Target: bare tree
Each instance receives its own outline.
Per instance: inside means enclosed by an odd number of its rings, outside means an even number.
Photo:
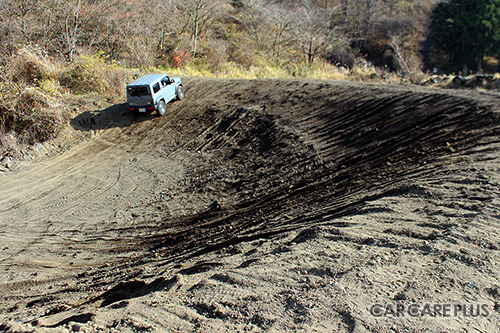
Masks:
[[[214,23],[220,16],[223,11],[223,2],[216,0],[189,0],[183,2],[179,7],[180,11],[187,16],[185,27],[189,32],[192,40],[192,52],[195,57],[198,50],[198,40],[205,32],[211,28]]]
[[[246,0],[244,3],[245,8],[241,13],[241,20],[243,23],[245,28],[248,32],[250,39],[254,41],[258,52],[265,50],[265,42],[266,38],[264,37],[268,32],[266,27],[263,23],[263,19],[264,20],[267,1],[265,0]]]
[[[271,11],[273,20],[273,24],[272,24],[274,33],[273,50],[273,56],[280,58],[282,49],[285,43],[290,41],[292,37],[287,37],[288,31],[289,33],[297,22],[297,16],[296,12],[288,10],[288,9],[274,5],[271,7]]]
[[[387,54],[392,54],[394,69],[405,71],[404,60],[411,71],[414,67],[404,56],[419,57],[418,48],[424,38],[433,4],[441,0],[204,0],[1,0],[0,13],[0,62],[22,46],[35,44],[51,55],[61,55],[70,60],[82,52],[97,52],[113,59],[119,59],[132,66],[145,67],[166,63],[176,51],[189,51],[196,56],[203,52],[208,57],[217,57],[217,62],[230,60],[250,64],[256,52],[280,60],[295,61],[301,56],[304,61],[312,63],[320,56],[337,52],[353,54],[363,51],[383,61],[387,61]],[[414,23],[410,35],[399,35],[393,26],[388,26],[389,32],[381,34],[379,27],[390,19],[408,20]]]
[[[329,12],[314,5],[314,1],[310,0],[302,0],[298,11],[297,18],[298,23],[296,26],[295,33],[298,44],[308,63],[313,64],[315,57],[319,54],[325,54],[333,33],[333,29],[329,21],[330,16]]]
[[[298,23],[297,16],[298,14],[296,9],[276,4],[261,6],[261,16],[259,20],[259,25],[263,30],[263,34],[265,34],[265,38],[260,38],[263,40],[268,41],[267,45],[273,57],[280,59],[282,55],[282,51],[284,47],[289,45],[294,40],[293,31],[294,26]]]
[[[5,46],[2,50],[7,50],[16,44],[22,44],[31,42],[36,31],[32,24],[37,16],[40,1],[20,0],[4,0],[1,7],[0,26],[3,32],[0,38]]]
[[[178,6],[184,1],[178,0],[164,0],[160,1],[150,1],[137,22],[132,23],[130,27],[135,34],[132,38],[136,40],[138,36],[142,36],[147,37],[135,42],[138,44],[144,44],[148,51],[151,57],[150,61],[154,61],[158,64],[163,64],[170,60],[173,51],[179,46],[183,30],[186,26]]]

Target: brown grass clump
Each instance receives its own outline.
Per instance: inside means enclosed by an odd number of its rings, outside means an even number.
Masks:
[[[56,135],[62,127],[65,120],[62,107],[57,107],[56,97],[60,97],[64,93],[57,81],[58,66],[55,61],[42,53],[39,49],[32,47],[24,47],[11,57],[2,68],[0,79],[0,147],[2,152],[11,149],[19,150],[23,146],[45,141]]]
[[[36,143],[45,141],[55,136],[67,121],[61,108],[53,107],[51,101],[42,93],[35,89],[27,89],[21,93],[10,107],[4,105],[0,106],[0,130],[3,138],[0,142],[4,150],[16,146]]]
[[[4,81],[9,81],[18,84],[25,84],[35,86],[39,86],[44,80],[54,80],[57,76],[58,66],[55,64],[53,59],[49,59],[40,49],[28,46],[19,50],[17,54],[12,57],[6,64],[4,72]]]
[[[40,50],[33,47],[24,47],[6,61],[5,65],[0,68],[0,143],[1,153],[12,148],[19,150],[23,146],[45,141],[55,136],[67,122],[68,118],[65,105],[72,95],[91,94],[92,98],[112,103],[124,100],[125,87],[131,76],[131,71],[122,68],[113,63],[106,63],[105,59],[99,55],[89,56],[81,56],[72,63],[65,63],[44,54]]]

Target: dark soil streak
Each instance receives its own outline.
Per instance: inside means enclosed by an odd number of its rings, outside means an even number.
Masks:
[[[77,239],[70,238],[44,243],[48,229],[25,246],[41,248],[45,257],[67,255],[69,247],[77,258],[81,251],[92,258],[71,270],[77,283],[74,287],[55,286],[49,297],[40,297],[41,290],[27,291],[28,283],[6,290],[5,299],[17,299],[21,307],[2,317],[25,316],[79,292],[87,297],[78,306],[100,302],[102,307],[174,286],[178,279],[160,277],[149,283],[139,279],[146,275],[141,269],[150,264],[162,269],[164,276],[197,274],[218,266],[210,263],[189,269],[171,269],[175,265],[197,257],[203,263],[204,256],[245,242],[270,239],[299,230],[330,225],[333,219],[364,213],[374,214],[392,210],[382,207],[371,209],[366,203],[396,195],[414,195],[427,199],[430,195],[413,186],[417,180],[443,177],[441,167],[457,156],[474,155],[475,149],[500,142],[500,98],[493,96],[472,98],[447,93],[404,88],[364,86],[338,83],[268,80],[214,80],[186,78],[186,99],[169,105],[166,117],[134,117],[126,114],[124,105],[117,105],[96,114],[87,112],[73,119],[72,124],[77,131],[101,131],[88,139],[88,148],[71,155],[86,163],[71,165],[71,158],[60,173],[61,182],[86,182],[96,169],[110,163],[118,173],[111,181],[108,174],[99,174],[96,183],[84,195],[95,199],[94,207],[82,200],[81,207],[69,206],[77,212],[97,212],[116,202],[124,219],[115,225],[99,220],[87,225],[82,217],[74,217],[80,229]],[[346,241],[354,244],[394,248],[399,238],[422,240],[445,239],[433,231],[454,232],[461,226],[452,222],[444,224],[423,223],[418,231],[388,226],[380,237],[359,238],[343,232],[353,226],[346,221],[335,224],[343,231],[331,236],[332,241]],[[358,322],[349,311],[339,311],[344,326],[352,333]],[[33,205],[47,205],[60,198],[39,196],[21,205],[27,210]],[[139,198],[134,205],[111,197],[118,188],[132,199]],[[182,164],[183,179],[172,178],[171,160]],[[65,212],[66,206],[62,204],[47,209],[49,215],[56,216]],[[176,214],[169,209],[173,204],[193,206]],[[468,257],[455,255],[451,252],[442,255],[468,263]],[[72,317],[55,324],[60,325],[89,318]],[[292,300],[288,303],[291,311],[302,311],[297,304]],[[18,253],[0,258],[0,262],[15,260]],[[196,310],[203,314],[214,310],[200,305]],[[477,240],[457,237],[459,241],[477,244]],[[18,205],[6,208],[4,212],[20,209]],[[406,244],[400,248],[412,249],[417,246]],[[150,176],[135,179],[137,173]],[[107,181],[109,186],[102,188],[98,185]],[[99,256],[111,262],[104,265]],[[496,246],[485,241],[485,248]],[[149,160],[154,167],[141,164]],[[54,195],[49,187],[46,194]]]

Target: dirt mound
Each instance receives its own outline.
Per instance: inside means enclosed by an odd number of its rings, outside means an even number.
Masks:
[[[266,330],[382,330],[391,326],[424,329],[430,325],[421,319],[378,318],[366,312],[372,301],[486,302],[493,311],[476,326],[493,328],[498,317],[496,292],[498,268],[487,263],[498,258],[499,235],[494,226],[498,222],[499,100],[498,95],[448,92],[399,87],[360,85],[344,82],[261,80],[217,80],[185,78],[186,99],[169,105],[167,116],[132,116],[123,105],[81,114],[70,121],[75,132],[87,138],[61,155],[3,177],[0,203],[2,218],[0,234],[3,246],[0,253],[3,301],[0,317],[56,329],[73,324],[80,314],[90,314],[79,325],[85,328],[127,330],[147,329]],[[436,321],[429,326],[438,329],[459,329],[467,317],[456,322]],[[160,312],[164,319],[151,319]]]

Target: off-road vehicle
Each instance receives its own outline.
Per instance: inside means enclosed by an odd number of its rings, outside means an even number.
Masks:
[[[162,116],[166,113],[166,104],[175,99],[184,99],[184,89],[180,78],[175,77],[171,78],[166,74],[152,74],[140,77],[128,85],[127,86],[127,94],[128,110],[139,113],[147,113],[155,111]]]

